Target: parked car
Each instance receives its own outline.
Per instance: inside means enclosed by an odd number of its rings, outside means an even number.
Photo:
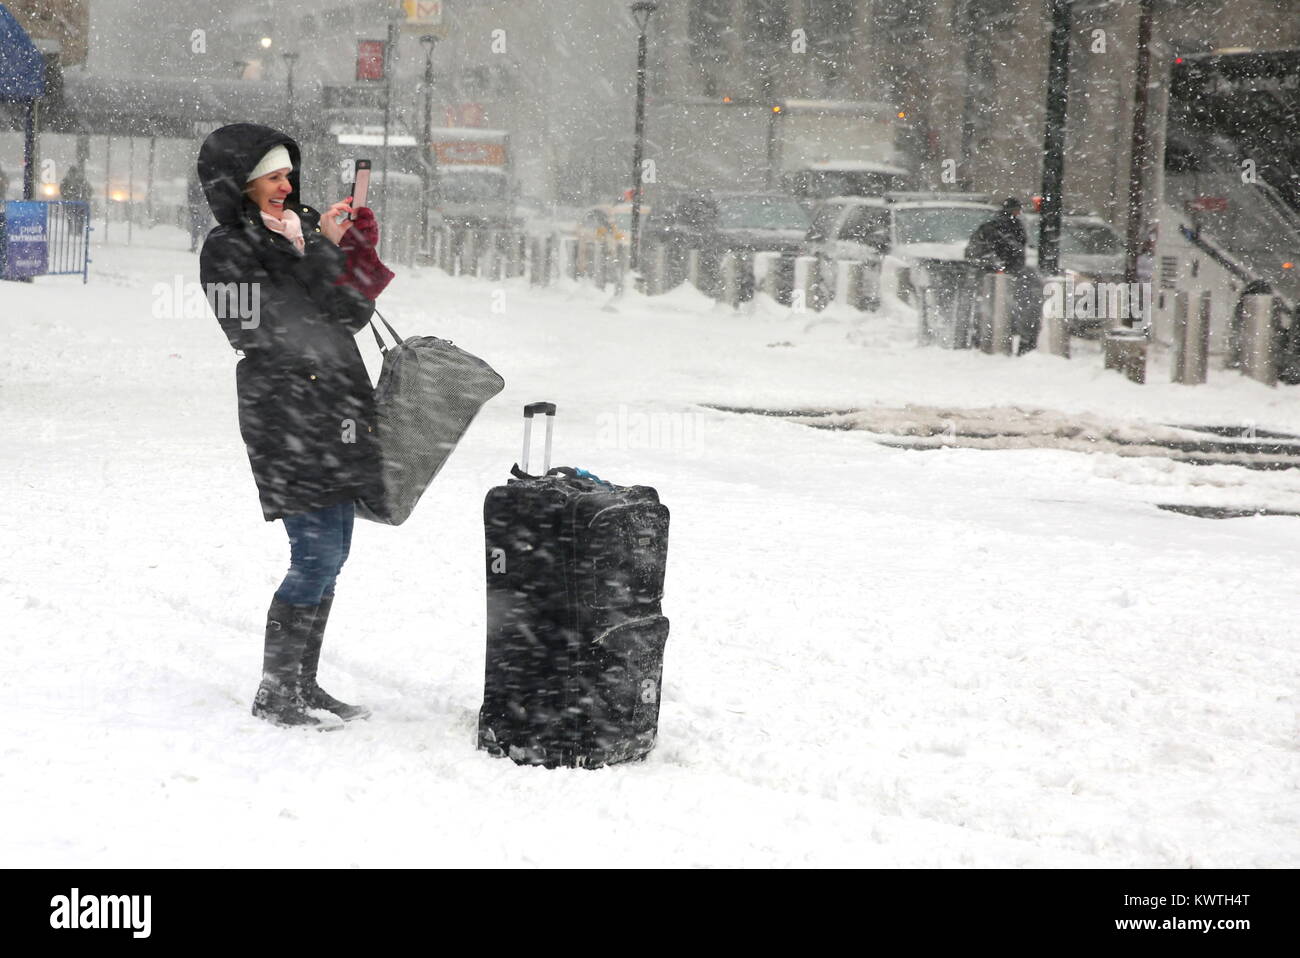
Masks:
[[[715,291],[719,280],[718,267],[726,253],[779,252],[787,268],[792,268],[793,258],[801,251],[809,224],[808,215],[794,198],[777,192],[703,191],[661,190],[654,198],[655,208],[642,227],[642,254],[653,244],[663,244],[668,247],[669,277],[672,286],[686,279],[688,252],[692,248],[700,251],[706,289]],[[742,299],[752,296],[752,273],[746,272]]]
[[[577,228],[578,249],[577,253],[579,269],[585,271],[587,267],[586,260],[590,243],[614,248],[631,246],[631,221],[632,207],[629,202],[592,207],[584,215]],[[643,203],[640,211],[641,227],[644,232],[650,210],[649,206]]]
[[[1092,283],[1123,283],[1125,272],[1125,244],[1123,238],[1104,220],[1093,214],[1064,214],[1061,223],[1059,262],[1062,274],[1072,278],[1076,297],[1090,295]],[[1039,219],[1038,214],[1025,214],[1023,218],[1027,236],[1026,263],[1036,268],[1038,261]],[[1076,317],[1071,323],[1071,332],[1077,335],[1095,335],[1113,323],[1107,318]]]
[[[964,257],[965,247],[975,229],[997,212],[997,207],[978,194],[937,194],[897,193],[880,198],[844,197],[825,201],[815,209],[814,222],[806,238],[805,250],[819,259],[818,275],[821,289],[815,292],[814,300],[825,300],[825,291],[834,288],[836,261],[847,260],[866,264],[864,299],[870,309],[888,296],[915,307],[920,287],[934,286],[937,306],[948,307],[969,273]]]
[[[786,174],[782,181],[787,190],[810,210],[821,200],[837,197],[881,197],[888,192],[907,189],[912,175],[907,169],[896,165],[869,161],[830,160],[810,164],[806,167]]]

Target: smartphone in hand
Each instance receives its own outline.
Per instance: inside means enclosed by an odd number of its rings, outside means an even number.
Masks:
[[[367,197],[371,173],[371,159],[359,159],[355,161],[353,182],[351,192],[351,205],[354,212],[344,215],[340,215],[336,221],[339,225],[348,220],[356,220],[355,209],[367,205]]]
[[[355,164],[351,206],[354,211],[350,215],[350,219],[355,220],[356,216],[355,209],[367,206],[367,197],[371,174],[371,161],[367,159],[358,159]]]

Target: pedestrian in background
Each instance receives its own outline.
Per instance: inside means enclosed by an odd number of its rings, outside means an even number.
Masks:
[[[1007,197],[994,217],[979,226],[972,235],[965,252],[965,259],[983,273],[1001,273],[1008,274],[1011,290],[1011,328],[1019,337],[1018,354],[1022,355],[1036,348],[1041,323],[1042,293],[1038,272],[1026,265],[1027,236],[1020,218],[1022,207],[1019,198]]]

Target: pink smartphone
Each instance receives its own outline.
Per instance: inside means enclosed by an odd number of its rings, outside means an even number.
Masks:
[[[355,160],[353,186],[351,192],[352,198],[351,205],[354,210],[366,205],[371,172],[371,161],[367,159]],[[340,225],[349,220],[355,220],[357,214],[353,213],[338,216],[336,223]]]
[[[371,173],[371,161],[367,159],[358,159],[355,165],[351,206],[353,207],[354,212],[350,214],[350,219],[355,220],[356,216],[355,209],[367,206],[367,196]]]

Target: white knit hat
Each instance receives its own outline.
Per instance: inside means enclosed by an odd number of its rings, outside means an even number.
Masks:
[[[248,174],[247,181],[251,181],[259,177],[283,168],[293,168],[287,148],[283,145],[277,145],[269,150],[262,158],[255,168]]]

